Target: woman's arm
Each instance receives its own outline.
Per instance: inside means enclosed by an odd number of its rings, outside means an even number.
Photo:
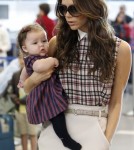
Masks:
[[[59,63],[57,59],[52,57],[49,57],[45,59],[40,59],[35,61],[33,65],[33,68],[34,72],[41,73],[51,68],[58,67]]]
[[[118,53],[117,60],[117,64],[115,72],[114,86],[113,84],[111,99],[109,104],[108,115],[108,121],[106,130],[105,134],[109,142],[110,141],[111,141],[113,135],[115,131],[119,121],[121,112],[122,105],[122,101],[124,92],[124,90],[126,86],[128,79],[131,67],[131,49],[129,45],[124,41],[122,41],[119,48]]]
[[[19,82],[17,86],[19,88],[23,88],[24,84],[23,86],[25,80],[28,78],[28,75],[25,67],[24,67],[21,72]]]
[[[49,68],[49,69],[45,71],[40,73],[34,72],[30,77],[25,80],[24,85],[24,89],[27,94],[35,87],[41,83],[41,82],[46,80],[51,77],[52,72],[53,74],[54,68]],[[54,54],[56,50],[55,46],[56,48],[56,37],[53,37],[49,42],[49,48],[48,55],[53,57]]]
[[[20,80],[23,81],[25,81],[27,79],[28,75],[25,67],[24,67],[21,72],[20,76]]]
[[[24,89],[27,95],[33,88],[34,88],[41,83],[41,82],[46,80],[50,78],[54,70],[55,69],[50,68],[52,69],[45,71],[47,72],[38,73],[34,72],[30,77],[25,80],[24,85]]]

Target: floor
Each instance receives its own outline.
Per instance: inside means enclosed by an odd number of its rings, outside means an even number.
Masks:
[[[133,111],[130,110],[133,110],[134,106],[134,98],[132,96],[132,86],[130,85],[129,87],[128,85],[127,92],[124,96],[123,103],[122,113],[119,125],[116,133],[114,138],[112,142],[112,146],[111,146],[110,150],[134,150],[134,115]],[[16,150],[22,150],[20,145],[18,146],[16,146]],[[30,150],[30,148],[28,149]]]
[[[123,103],[122,114],[118,128],[115,136],[112,142],[112,145],[110,150],[134,150],[134,99],[132,95],[132,89],[131,87],[128,94],[127,92],[124,96]]]

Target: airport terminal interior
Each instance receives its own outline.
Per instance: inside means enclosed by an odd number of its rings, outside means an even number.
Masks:
[[[28,32],[23,27],[27,25],[36,23],[41,25],[43,29],[48,29],[47,33],[49,41],[56,33],[54,30],[56,25],[58,21],[55,10],[56,10],[57,0],[0,0],[0,150],[44,150],[38,148],[38,137],[42,129],[42,124],[36,125],[32,125],[27,121],[26,108],[26,94],[22,86],[16,73],[20,74],[22,57],[20,53],[19,46],[17,42],[18,32],[23,28],[23,32]],[[131,48],[132,60],[132,64],[130,73],[129,77],[124,93],[122,100],[122,107],[119,122],[113,138],[110,144],[110,150],[134,150],[134,78],[134,37],[134,0],[104,0],[108,8],[108,21],[114,30],[116,36],[122,39],[128,43]],[[64,15],[71,14],[71,9],[74,9],[69,6]],[[42,13],[46,17],[42,18]],[[56,148],[52,150],[63,150],[61,149],[56,149]],[[95,150],[93,149],[83,149],[86,150]],[[97,150],[104,150],[102,149],[94,149]],[[30,131],[25,131],[28,129]],[[83,2],[86,0],[82,0]],[[61,9],[65,9],[64,7]],[[43,149],[48,150],[50,149]]]

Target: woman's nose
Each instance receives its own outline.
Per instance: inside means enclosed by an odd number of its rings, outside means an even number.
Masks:
[[[65,17],[68,17],[66,18],[71,17],[73,16],[67,11],[65,15]]]

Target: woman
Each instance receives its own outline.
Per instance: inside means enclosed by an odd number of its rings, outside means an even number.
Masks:
[[[127,82],[131,64],[131,54],[129,45],[126,42],[115,37],[113,31],[107,21],[107,7],[103,0],[93,1],[95,0],[58,0],[57,9],[57,15],[59,19],[58,29],[59,29],[57,36],[50,40],[50,47],[49,56],[56,56],[60,63],[59,72],[59,76],[64,89],[69,98],[69,107],[66,116],[67,126],[72,138],[76,139],[82,146],[82,150],[108,150],[112,138],[117,126],[120,116],[121,110],[122,96]],[[42,150],[46,149],[53,150],[65,150],[60,141],[53,133],[51,123],[44,123],[44,129],[41,134],[39,140],[39,149]],[[25,91],[28,93],[33,87],[37,86],[40,82],[49,78],[54,69],[50,68],[48,71],[41,74],[33,73],[25,82]]]
[[[120,12],[117,16],[115,20],[112,25],[113,25],[114,31],[115,29],[116,36],[117,36],[122,39],[128,42],[129,44],[130,40],[130,30],[129,23],[128,25],[125,21],[125,14]]]

